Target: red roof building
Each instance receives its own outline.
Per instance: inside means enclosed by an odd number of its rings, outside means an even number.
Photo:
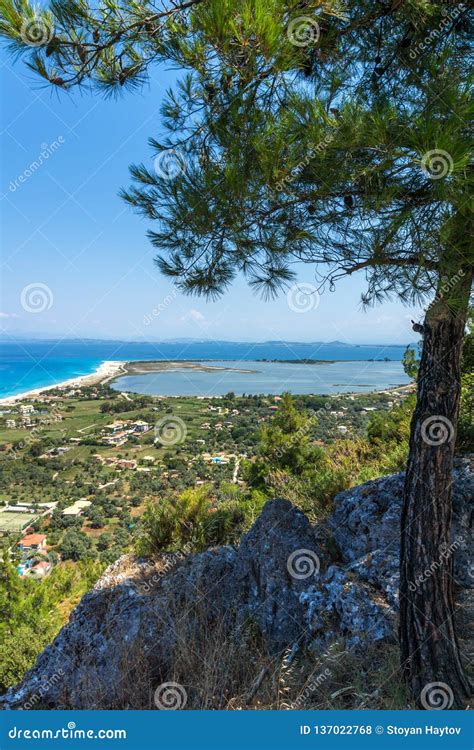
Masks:
[[[46,546],[46,535],[42,534],[32,533],[34,534],[28,534],[20,540],[18,546],[23,549],[40,550],[44,549]]]

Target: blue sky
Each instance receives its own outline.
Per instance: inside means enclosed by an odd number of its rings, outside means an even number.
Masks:
[[[163,339],[184,337],[255,341],[274,339],[306,341],[329,341],[337,339],[350,343],[408,343],[414,339],[409,320],[419,313],[392,301],[365,312],[360,309],[360,294],[364,287],[363,274],[339,282],[336,292],[327,292],[319,298],[305,295],[306,284],[314,285],[314,271],[309,265],[301,269],[299,293],[283,294],[276,302],[262,302],[240,278],[222,300],[212,303],[178,294],[168,279],[161,276],[153,263],[154,251],[145,235],[147,224],[118,198],[118,189],[128,185],[128,164],[142,161],[152,167],[152,157],[146,138],[160,136],[160,106],[164,93],[176,77],[176,72],[156,68],[152,83],[139,94],[128,94],[119,100],[109,100],[77,90],[69,93],[50,92],[23,64],[2,57],[2,168],[0,189],[2,228],[2,301],[0,309],[0,328],[10,337],[18,336],[119,338],[124,339]]]

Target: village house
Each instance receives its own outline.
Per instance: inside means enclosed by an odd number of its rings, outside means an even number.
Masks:
[[[9,429],[14,429],[16,426],[16,421],[13,419],[7,419],[6,422],[6,427]]]
[[[20,405],[19,408],[20,414],[24,416],[31,415],[35,413],[35,409],[33,405]]]
[[[124,428],[128,426],[128,422],[127,422],[123,420],[116,420],[116,421],[108,425],[107,424],[107,429],[111,431],[114,434],[124,430]]]
[[[51,562],[47,560],[41,560],[30,568],[29,575],[32,577],[42,578],[47,576],[51,571],[53,566]]]
[[[85,499],[78,500],[72,505],[63,510],[62,515],[65,516],[78,516],[82,514],[85,509],[89,507],[93,503]]]
[[[45,551],[46,547],[46,535],[42,534],[32,533],[33,534],[28,534],[21,539],[17,545],[20,551],[25,553],[34,552],[38,552]]]
[[[141,433],[149,431],[151,429],[151,425],[145,421],[141,420],[138,420],[132,423],[132,427],[133,431],[137,432],[141,432]]]
[[[58,456],[62,455],[66,453],[70,450],[70,447],[64,446],[57,446],[59,447],[54,447],[48,450],[47,453],[50,456]]]
[[[122,432],[118,432],[112,435],[105,437],[102,442],[106,445],[110,445],[113,446],[118,447],[126,443],[128,438],[128,433],[123,431]]]

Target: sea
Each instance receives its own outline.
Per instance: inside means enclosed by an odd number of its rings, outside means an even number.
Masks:
[[[368,345],[351,345],[340,342],[312,343],[273,341],[259,343],[183,340],[160,342],[141,342],[85,340],[39,340],[31,341],[19,340],[0,342],[0,397],[15,395],[36,388],[56,384],[71,378],[92,373],[105,360],[192,360],[229,368],[229,371],[206,372],[182,370],[123,377],[114,382],[114,387],[122,391],[164,395],[223,395],[231,390],[238,395],[244,393],[279,393],[286,390],[296,393],[326,393],[380,390],[409,383],[400,362],[406,346],[380,344]],[[325,360],[324,364],[313,365],[299,364],[270,360],[299,360],[304,359]],[[257,371],[252,373],[241,373],[239,368]]]

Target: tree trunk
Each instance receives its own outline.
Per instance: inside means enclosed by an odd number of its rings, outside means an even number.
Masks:
[[[459,271],[449,290],[450,303],[445,302],[447,281],[441,282],[435,300],[427,311],[423,328],[423,347],[418,377],[417,402],[412,420],[401,525],[400,578],[400,630],[401,664],[411,697],[418,708],[463,708],[470,692],[470,686],[463,669],[454,623],[453,554],[458,542],[451,537],[452,499],[451,492],[453,458],[460,401],[461,355],[472,273]],[[458,300],[453,309],[451,299]]]

